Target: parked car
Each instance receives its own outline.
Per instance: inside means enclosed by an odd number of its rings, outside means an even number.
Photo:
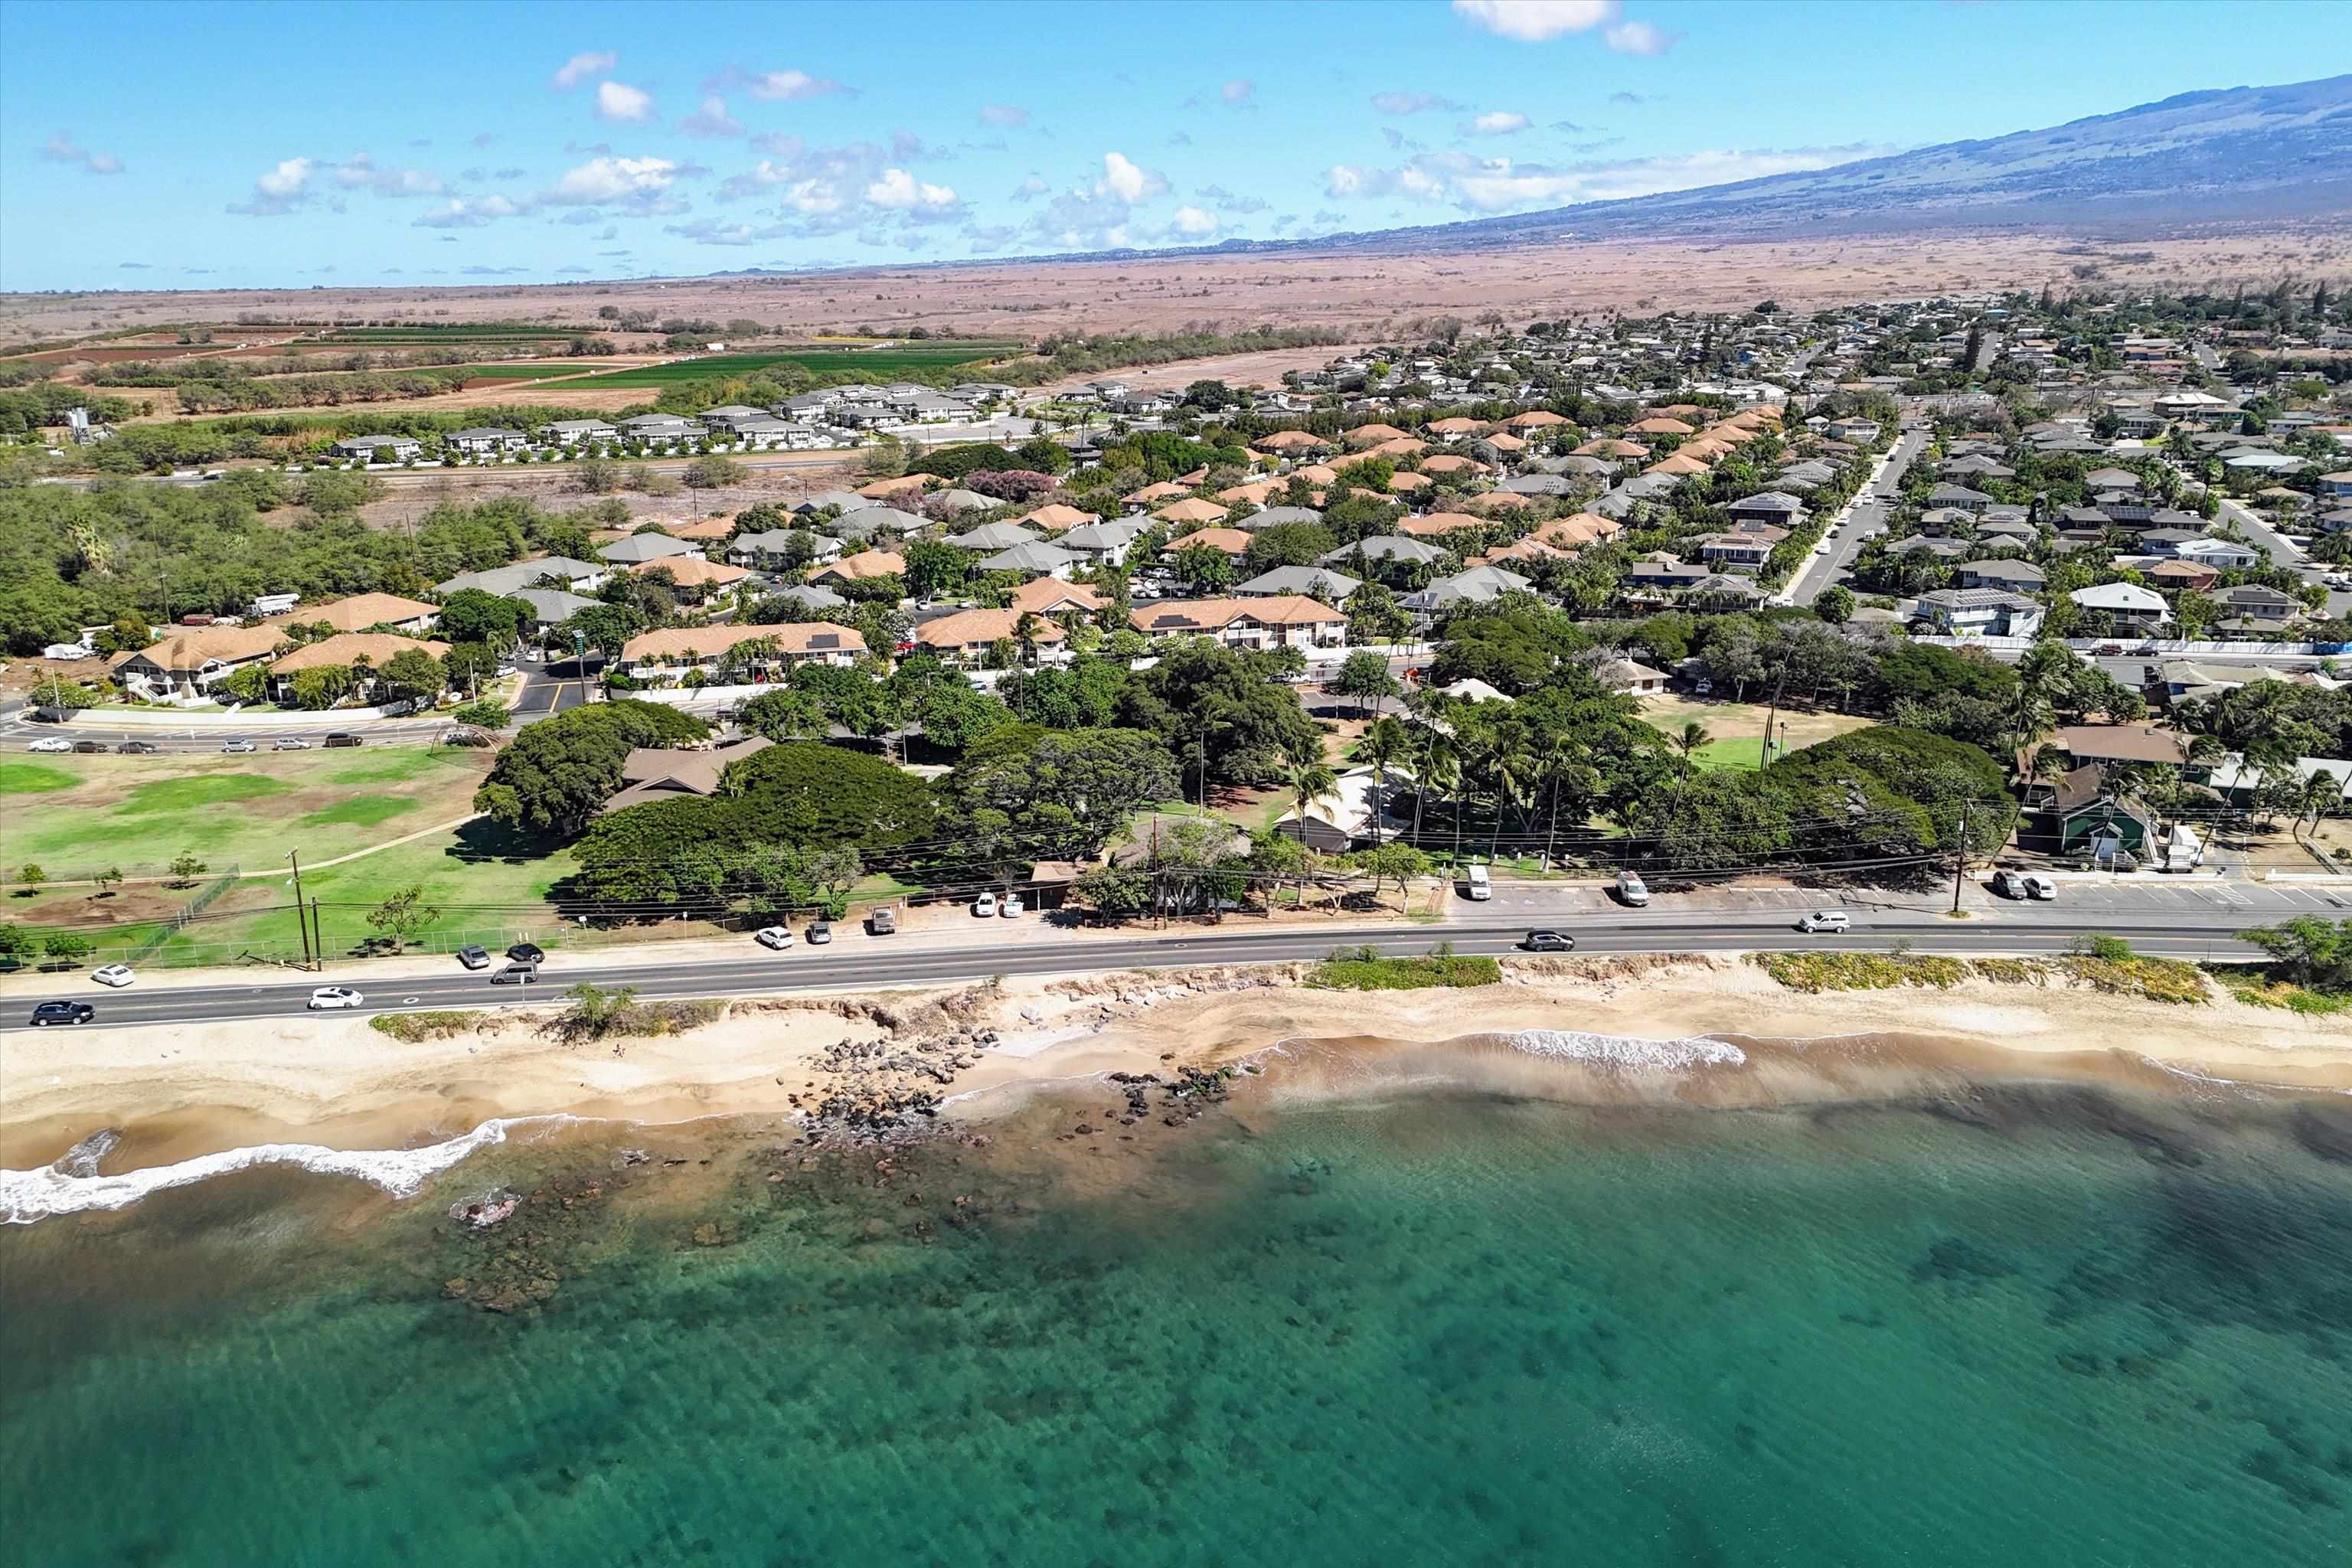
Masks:
[[[1487,868],[1482,865],[1471,865],[1465,873],[1465,892],[1467,899],[1473,901],[1485,901],[1492,899],[1492,886]]]
[[[153,742],[135,740],[123,742],[117,746],[116,750],[119,754],[154,754],[160,752],[161,748]]]
[[[479,970],[487,967],[491,961],[488,952],[479,945],[467,944],[457,951],[456,957],[462,966],[469,970]]]
[[[299,751],[310,749],[310,743],[308,740],[298,737],[280,737],[273,742],[272,751]]]
[[[537,967],[536,963],[517,962],[509,963],[490,977],[490,982],[495,984],[527,984],[535,982],[537,975]]]
[[[998,912],[1001,918],[1018,918],[1025,912],[1025,902],[1019,894],[1008,893],[1001,900]]]
[[[1826,932],[1843,932],[1851,929],[1851,917],[1846,911],[1838,910],[1818,910],[1806,913],[1797,923],[1796,929],[1805,933]]]
[[[2023,879],[2027,896],[2036,900],[2054,900],[2057,895],[2056,884],[2051,877],[2038,873],[2027,873]]]
[[[754,938],[761,945],[774,950],[781,951],[791,947],[794,940],[793,933],[787,926],[774,925],[759,930]]]
[[[328,734],[324,739],[324,745],[329,748],[360,747],[363,742],[360,735],[347,731],[335,731]]]
[[[74,751],[74,743],[65,738],[53,736],[37,739],[28,745],[27,750],[33,752],[70,752]]]
[[[1629,869],[1622,869],[1618,876],[1617,889],[1621,900],[1629,907],[1644,907],[1650,902],[1650,893],[1643,879],[1636,873]]]
[[[881,907],[871,911],[866,919],[866,925],[869,934],[878,936],[896,934],[898,928],[895,910]]]
[[[1537,929],[1528,931],[1520,946],[1527,951],[1539,952],[1561,952],[1573,951],[1576,944],[1573,936],[1555,930]]]
[[[136,976],[130,966],[119,963],[103,966],[92,972],[90,978],[96,982],[112,988],[120,988],[132,984]]]
[[[817,920],[810,922],[804,933],[804,941],[813,945],[828,944],[833,939],[833,932],[829,921]]]
[[[536,964],[544,961],[546,955],[543,949],[535,943],[525,941],[513,943],[506,952],[506,956],[513,961]]]
[[[2028,897],[2023,873],[2013,869],[2003,869],[1996,872],[1991,884],[1994,891],[2001,897],[2022,900]]]
[[[103,754],[110,749],[102,742],[91,740],[81,740],[72,742],[70,749],[74,752],[83,754]]]
[[[327,1010],[354,1008],[362,1005],[364,1001],[362,994],[345,986],[326,986],[314,989],[307,1005],[310,1010]]]
[[[234,754],[252,753],[257,751],[257,745],[250,739],[237,738],[226,742],[221,748],[222,753]]]
[[[95,1016],[95,1009],[89,1004],[58,1001],[37,1003],[29,1020],[34,1026],[45,1026],[60,1024],[78,1025],[91,1022]]]
[[[972,915],[977,918],[992,918],[998,913],[998,901],[995,893],[990,892],[980,895],[975,900],[971,908]]]

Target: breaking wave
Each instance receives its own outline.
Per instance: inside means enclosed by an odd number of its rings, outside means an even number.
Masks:
[[[430,1177],[517,1132],[572,1123],[579,1119],[560,1114],[489,1120],[464,1135],[410,1150],[348,1151],[305,1143],[269,1143],[194,1157],[174,1163],[102,1176],[94,1166],[113,1143],[94,1150],[88,1139],[54,1164],[34,1170],[0,1172],[0,1223],[23,1224],[69,1214],[123,1208],[153,1193],[257,1166],[288,1163],[316,1173],[351,1176],[366,1181],[394,1196],[411,1196]]]
[[[1528,1029],[1502,1035],[1501,1039],[1513,1049],[1532,1055],[1571,1059],[1602,1066],[1647,1070],[1681,1070],[1702,1066],[1738,1066],[1747,1063],[1747,1056],[1738,1046],[1707,1037],[1656,1039],[1603,1035],[1571,1030]]]

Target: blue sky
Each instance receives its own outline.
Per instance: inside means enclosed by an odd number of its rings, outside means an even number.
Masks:
[[[0,289],[28,289],[553,280],[933,260],[1296,237],[1479,216],[1704,184],[2058,122],[2194,89],[2311,79],[2344,69],[2351,50],[2327,4],[1797,3],[1793,0],[1360,0],[1347,4],[827,4],[111,5],[104,6],[0,3]]]

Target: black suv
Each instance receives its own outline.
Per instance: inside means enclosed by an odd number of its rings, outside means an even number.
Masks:
[[[1530,952],[1572,952],[1576,945],[1573,936],[1553,930],[1538,929],[1529,931],[1521,944],[1522,948]]]
[[[336,731],[328,733],[324,739],[324,745],[329,748],[338,748],[359,747],[363,743],[362,737],[355,733],[345,731]]]
[[[529,942],[520,942],[508,948],[506,957],[518,962],[536,964],[544,961],[546,955],[543,950],[536,944]]]
[[[58,1001],[37,1003],[32,1014],[31,1024],[38,1027],[56,1024],[76,1025],[91,1022],[94,1017],[94,1008],[89,1004]]]
[[[121,754],[152,754],[160,752],[161,748],[155,742],[135,740],[121,742],[115,750]]]

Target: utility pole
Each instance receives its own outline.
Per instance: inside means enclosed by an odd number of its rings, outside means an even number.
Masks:
[[[1952,912],[1957,915],[1960,910],[1961,891],[1968,855],[1968,841],[1967,837],[1969,803],[1964,799],[1960,818],[1958,840],[1954,878]]]
[[[303,899],[299,874],[299,851],[289,851],[289,857],[293,868],[293,876],[296,897],[295,908],[298,928],[300,931],[306,969],[315,969],[309,927],[304,919]]]
[[[318,968],[323,969],[323,936],[320,915],[320,902],[314,896],[310,902],[311,945],[318,955]]]

